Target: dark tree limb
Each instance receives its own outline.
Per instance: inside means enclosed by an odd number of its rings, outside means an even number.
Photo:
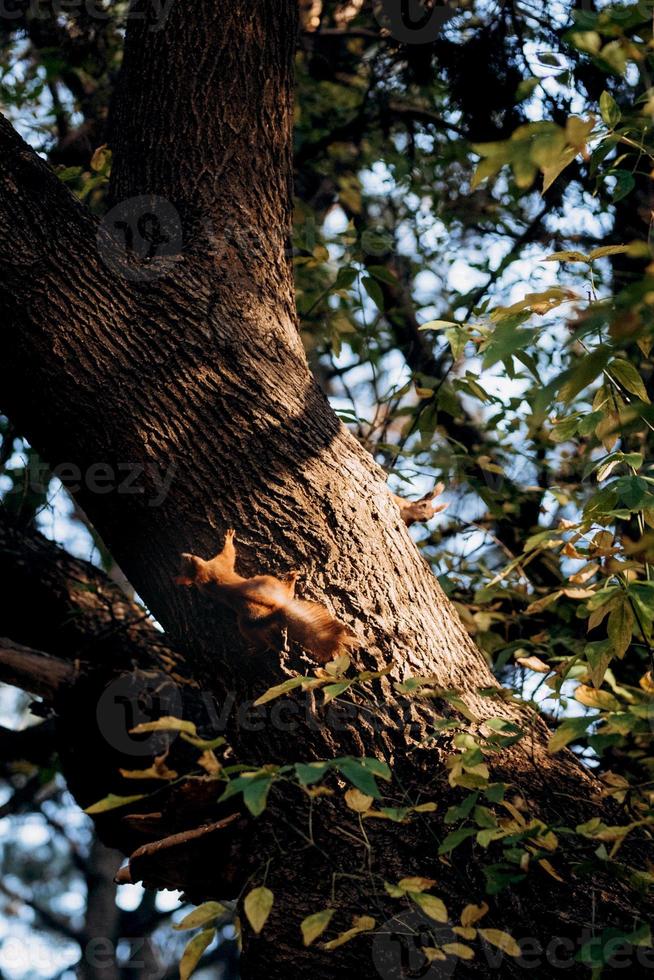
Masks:
[[[42,652],[25,647],[6,638],[0,636],[0,681],[17,687],[42,697],[47,701],[53,701],[63,686],[71,684],[75,676],[75,667],[71,664]]]
[[[51,761],[55,750],[53,741],[55,725],[51,718],[38,724],[19,730],[12,730],[0,726],[0,758],[5,769],[11,762],[27,761],[37,765],[46,765]]]

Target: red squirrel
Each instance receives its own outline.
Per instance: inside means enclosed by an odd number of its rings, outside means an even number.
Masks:
[[[422,523],[428,521],[437,514],[447,509],[448,504],[436,504],[432,501],[441,495],[445,489],[444,484],[440,483],[435,486],[433,490],[417,501],[409,501],[391,492],[391,495],[399,508],[402,519],[406,525],[410,527],[415,523]]]
[[[183,554],[181,573],[174,581],[179,585],[197,588],[235,611],[240,634],[259,650],[270,649],[278,639],[282,629],[286,628],[290,639],[299,642],[317,662],[324,664],[347,652],[348,648],[356,646],[358,641],[348,627],[337,619],[321,604],[295,598],[295,586],[300,573],[292,572],[283,580],[267,575],[244,578],[235,572],[236,549],[234,544],[235,530],[227,530],[224,548],[213,558],[206,561],[195,555]]]

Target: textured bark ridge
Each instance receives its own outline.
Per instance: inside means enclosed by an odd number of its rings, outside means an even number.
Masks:
[[[112,204],[143,197],[155,211],[162,199],[174,207],[183,244],[176,262],[132,263],[112,254],[112,237],[94,222],[4,121],[0,125],[0,273],[3,408],[52,465],[73,464],[81,475],[75,495],[137,591],[166,630],[166,650],[157,630],[122,632],[125,648],[97,640],[61,650],[54,578],[34,587],[58,621],[53,639],[17,615],[0,633],[33,648],[84,664],[78,678],[57,699],[59,747],[68,781],[84,806],[110,791],[127,796],[127,782],[117,771],[145,766],[163,748],[157,740],[137,767],[127,729],[108,733],[100,704],[106,690],[119,681],[122,697],[135,703],[147,692],[146,716],[183,713],[206,736],[225,733],[235,761],[258,765],[366,755],[391,762],[396,781],[391,796],[436,800],[442,814],[453,797],[443,764],[448,738],[423,744],[429,713],[396,695],[391,682],[412,675],[433,676],[435,685],[458,690],[483,731],[483,718],[498,716],[530,724],[531,736],[502,755],[493,775],[510,782],[537,816],[558,821],[560,800],[567,820],[597,814],[597,785],[571,757],[546,755],[545,728],[508,701],[478,694],[496,686],[491,673],[415,546],[385,485],[385,475],[339,422],[309,371],[297,329],[290,262],[292,71],[296,10],[292,0],[194,0],[193,4],[174,3],[163,29],[151,31],[147,22],[129,22],[123,69],[112,114]],[[216,785],[197,776],[126,808],[97,816],[104,841],[135,853],[130,874],[156,886],[182,887],[193,899],[235,897],[265,873],[277,900],[263,936],[245,938],[244,977],[393,977],[364,937],[333,953],[301,947],[299,923],[306,915],[335,903],[343,929],[354,915],[372,912],[380,925],[392,916],[382,884],[411,874],[432,875],[457,916],[465,903],[483,896],[483,876],[468,855],[461,867],[435,856],[443,825],[419,821],[407,828],[380,822],[354,839],[337,798],[324,800],[319,809],[298,788],[271,794],[269,810],[254,820],[232,800],[218,806]],[[259,657],[248,651],[229,611],[173,584],[183,551],[208,558],[222,547],[226,529],[235,527],[240,545],[237,571],[246,576],[304,571],[297,594],[324,603],[358,635],[353,658],[359,669],[393,668],[379,681],[373,706],[353,696],[352,710],[321,707],[311,695],[289,699],[288,715],[263,710],[253,719],[240,710],[270,686],[311,667],[299,647]],[[586,923],[628,922],[635,910],[608,879],[595,897],[568,872],[565,884],[543,875],[495,905],[493,924],[521,936],[579,935]],[[166,763],[183,771],[185,748],[178,738]],[[457,975],[488,975],[489,966],[461,963]],[[133,669],[123,656],[135,643],[140,652]],[[156,672],[156,699],[142,674]],[[503,976],[521,976],[519,968],[504,961]],[[4,587],[17,593],[10,571]]]

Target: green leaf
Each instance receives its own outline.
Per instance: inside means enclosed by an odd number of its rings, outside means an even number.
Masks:
[[[469,828],[463,827],[448,834],[442,842],[438,850],[439,855],[449,854],[457,847],[467,839],[477,834],[476,828]]]
[[[280,684],[269,689],[254,702],[254,706],[259,706],[269,702],[291,691],[300,686],[307,678],[303,676],[288,679]]]
[[[323,688],[324,698],[324,704],[328,703],[346,691],[353,684],[353,679],[340,681],[334,684],[328,685]]]
[[[256,817],[260,815],[266,808],[268,794],[273,781],[273,776],[251,779],[243,791],[243,800],[249,811]]]
[[[601,687],[607,669],[614,655],[613,646],[611,640],[603,640],[587,644],[584,650],[584,654],[589,664],[592,682],[596,688]]]
[[[187,980],[194,971],[203,954],[212,941],[216,932],[215,928],[209,928],[201,932],[192,938],[186,946],[179,964],[179,968],[180,980]]]
[[[73,166],[69,167],[65,167],[56,171],[56,174],[60,181],[67,183],[73,182],[82,174],[83,168],[80,166]]]
[[[445,823],[450,824],[467,818],[471,813],[479,798],[479,792],[474,792],[465,797],[463,801],[459,805],[450,807],[446,812]]]
[[[365,794],[374,798],[380,798],[381,794],[377,785],[375,777],[379,777],[386,780],[390,780],[391,774],[386,764],[374,759],[363,758],[357,759],[348,757],[334,761],[341,774],[346,778],[358,789]]]
[[[612,486],[616,489],[619,495],[619,499],[631,510],[639,509],[642,502],[648,491],[648,484],[642,477],[636,476],[620,477]]]
[[[511,318],[498,324],[484,349],[484,354],[482,366],[486,370],[499,361],[525,347],[533,341],[535,334],[534,330],[520,329],[520,325],[524,318],[520,316]]]
[[[298,779],[301,784],[306,787],[311,785],[321,780],[333,764],[329,761],[323,762],[301,763],[295,763],[295,771]]]
[[[528,98],[538,86],[541,80],[536,77],[530,77],[522,80],[518,86],[515,98],[516,104]]]
[[[407,823],[414,808],[408,807],[400,808],[384,807],[380,807],[379,811],[371,810],[362,816],[367,819],[387,819],[392,822],[399,823]]]
[[[565,720],[551,737],[548,743],[548,753],[555,754],[570,743],[583,735],[594,720],[591,716],[583,716],[582,717],[570,718]]]
[[[334,284],[334,289],[348,289],[354,282],[358,275],[357,270],[350,267],[345,267],[340,269]]]
[[[622,170],[614,170],[609,174],[617,180],[612,192],[612,198],[613,202],[618,202],[627,196],[635,188],[635,177],[630,171]]]
[[[643,381],[635,366],[628,361],[623,359],[615,359],[609,364],[607,369],[612,376],[628,391],[645,403],[650,405],[650,400]]]
[[[261,886],[249,892],[244,901],[244,909],[247,919],[255,933],[259,934],[262,930],[271,912],[274,901],[274,896],[272,891],[264,886]]]
[[[310,946],[325,931],[335,912],[335,909],[328,908],[313,914],[305,918],[301,924],[301,928],[304,946]]]
[[[608,621],[608,636],[612,646],[614,654],[621,658],[625,654],[631,643],[635,618],[629,600],[625,597],[619,605],[611,611]]]
[[[385,308],[383,293],[381,288],[376,280],[368,276],[362,279],[362,285],[368,295],[372,300],[380,311],[383,312]]]
[[[386,266],[371,265],[367,267],[367,271],[378,280],[385,283],[396,286],[398,285],[398,279]]]
[[[608,352],[604,347],[600,347],[581,359],[577,365],[563,376],[563,382],[559,390],[559,396],[561,400],[567,403],[571,402],[578,394],[595,381],[604,369],[608,360]]]
[[[621,117],[621,111],[615,100],[611,94],[605,90],[601,94],[599,103],[600,107],[600,113],[603,121],[611,128],[615,128],[620,121]]]
[[[267,795],[277,772],[264,769],[242,775],[230,781],[218,802],[223,802],[242,792],[244,803],[254,816],[259,816],[266,807]]]

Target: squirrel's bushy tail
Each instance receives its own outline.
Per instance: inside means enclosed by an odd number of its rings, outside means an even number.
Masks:
[[[339,656],[347,653],[348,649],[357,645],[358,641],[350,629],[331,614],[324,606],[310,601],[291,599],[283,608],[289,638],[299,643],[321,663],[327,663]]]

